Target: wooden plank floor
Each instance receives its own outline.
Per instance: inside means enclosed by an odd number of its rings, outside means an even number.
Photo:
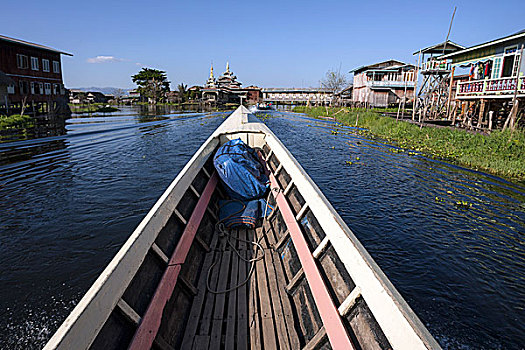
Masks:
[[[226,237],[213,240],[211,252],[207,253],[197,287],[198,291],[193,303],[181,349],[197,349],[205,348],[221,350],[270,349],[293,349],[300,348],[291,310],[290,300],[285,290],[286,283],[279,257],[268,242],[276,242],[270,231],[267,236],[263,234],[263,230],[260,228],[256,230],[236,229],[230,233],[229,244]],[[254,254],[263,255],[260,250],[256,251],[253,244],[244,242],[235,238],[253,241],[259,239],[260,244],[264,247],[264,258],[256,262],[254,266],[240,258],[249,259],[254,258]],[[210,289],[220,291],[231,289],[247,280],[242,286],[225,293],[213,293],[208,290],[207,285],[208,272],[211,268],[208,281]],[[248,279],[251,268],[253,270]]]

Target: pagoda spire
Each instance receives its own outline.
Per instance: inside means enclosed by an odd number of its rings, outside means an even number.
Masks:
[[[213,69],[213,63],[211,64],[210,73],[210,78],[213,79],[214,78]]]
[[[230,72],[229,69],[229,62],[227,62],[226,68],[226,72],[230,73],[228,72]]]

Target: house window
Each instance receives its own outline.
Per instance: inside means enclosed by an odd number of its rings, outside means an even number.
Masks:
[[[60,73],[60,63],[57,61],[53,61],[53,73]]]
[[[48,59],[42,59],[42,70],[45,72],[49,72],[50,70],[50,63]]]
[[[40,82],[39,84],[38,82],[39,86],[39,94],[43,95],[44,93],[44,84]]]
[[[493,66],[492,75],[492,79],[496,79],[500,77],[501,63],[501,57],[498,57],[494,59]]]
[[[14,94],[15,92],[15,85],[14,83],[10,83],[7,87],[7,90],[8,94]]]
[[[29,91],[28,86],[28,85],[27,81],[19,81],[20,94],[23,95],[27,95]]]
[[[35,92],[35,82],[31,82],[30,85],[31,90],[31,94],[33,94],[34,96]]]
[[[505,55],[510,54],[516,53],[517,51],[517,46],[513,46],[509,47],[506,47],[504,51],[505,51],[504,53]]]
[[[17,67],[21,69],[27,69],[28,67],[28,56],[19,54],[17,54]]]
[[[520,63],[520,56],[521,55],[517,54],[515,56],[513,72],[512,71],[512,76],[515,77],[517,76],[518,72],[518,67]]]
[[[37,57],[31,57],[31,69],[34,70],[39,70],[39,62]]]
[[[59,88],[58,84],[53,84],[53,93],[54,95],[58,95],[58,90],[59,92],[58,88]]]
[[[45,95],[50,95],[51,93],[51,85],[52,84],[48,83],[43,84],[45,85]]]

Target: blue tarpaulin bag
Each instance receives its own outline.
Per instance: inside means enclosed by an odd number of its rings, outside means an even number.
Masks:
[[[256,199],[263,198],[267,192],[269,187],[269,180],[255,150],[246,145],[241,139],[235,139],[227,142],[219,148],[214,157],[214,165],[222,181],[226,191],[230,198],[245,201]]]
[[[254,228],[258,219],[271,214],[274,208],[263,199],[254,200],[245,202],[238,200],[219,200],[219,221],[223,223],[226,228],[234,228],[239,227]]]

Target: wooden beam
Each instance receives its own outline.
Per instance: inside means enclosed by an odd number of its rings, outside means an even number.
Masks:
[[[287,196],[291,190],[294,184],[294,182],[292,179],[288,184],[285,190],[284,191],[284,195]]]
[[[174,213],[185,226],[187,223],[187,221],[177,209],[174,209]]]
[[[281,247],[288,238],[289,236],[289,232],[290,231],[286,230],[279,239],[277,243],[274,245],[274,249],[277,249]]]
[[[122,299],[120,299],[117,304],[118,307],[127,319],[136,325],[140,323],[141,318],[135,310],[128,304]]]
[[[165,264],[168,264],[169,260],[169,259],[156,243],[153,243],[151,249]]]
[[[340,315],[344,317],[345,316],[346,316],[355,304],[357,300],[361,295],[361,290],[359,287],[355,287],[351,292],[341,304],[338,309]]]
[[[218,182],[218,176],[215,171],[207,184],[195,208],[177,245],[154,295],[141,321],[128,349],[131,350],[150,349],[152,345],[160,326],[165,305],[171,297],[176,285],[183,262],[184,263],[195,237],[197,230],[204,215],[207,206]]]
[[[282,163],[280,163],[276,170],[275,169],[274,175],[277,176],[282,169],[283,167]]]
[[[283,193],[272,191],[288,229],[303,269],[318,310],[326,330],[331,345],[334,350],[341,349],[355,349],[347,333],[337,309],[330,295],[321,275],[318,267],[311,253],[305,238]],[[280,188],[276,178],[271,174],[270,179],[272,188]]]
[[[315,259],[316,257],[316,259],[327,249],[329,244],[329,239],[326,235],[317,247],[312,254]]]
[[[317,332],[314,336],[305,346],[302,350],[313,350],[318,349],[319,345],[326,335],[326,331],[323,325]]]
[[[200,236],[196,235],[195,237],[195,241],[207,252],[211,251],[210,250],[210,247],[208,245]]]
[[[287,293],[291,293],[291,291],[299,282],[304,276],[304,272],[302,268],[300,268],[297,272],[292,278],[288,284],[285,288],[287,292]]]
[[[299,221],[305,213],[308,208],[309,207],[307,203],[305,203],[296,216],[296,220]]]
[[[200,195],[193,185],[190,185],[189,187],[192,192],[198,197],[196,198],[200,198]]]

